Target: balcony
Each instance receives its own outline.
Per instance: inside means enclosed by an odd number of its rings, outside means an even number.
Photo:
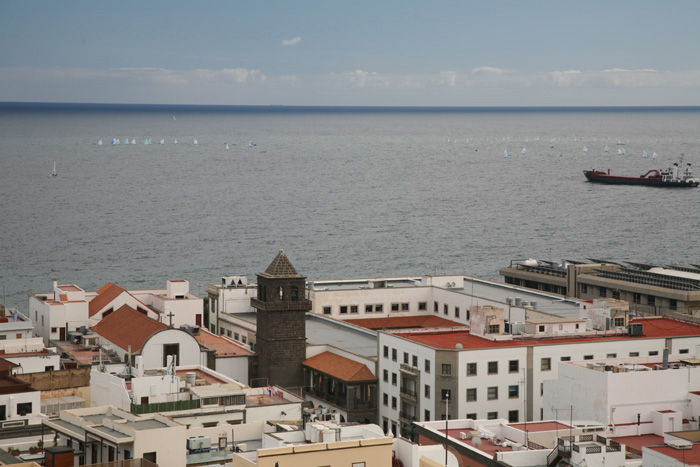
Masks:
[[[417,391],[413,388],[401,387],[400,390],[400,397],[410,400],[414,402],[417,402]]]
[[[410,412],[400,411],[399,414],[399,418],[408,422],[416,421],[417,419],[415,413]]]
[[[401,363],[403,364],[400,364],[400,371],[407,374],[417,376],[421,375],[420,374],[420,370],[417,368],[413,366],[406,364]]]
[[[310,300],[304,299],[296,301],[286,301],[266,302],[259,300],[256,298],[251,298],[251,306],[257,309],[268,311],[307,311],[312,309],[312,303]]]

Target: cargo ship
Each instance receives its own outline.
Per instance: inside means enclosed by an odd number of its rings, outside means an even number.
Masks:
[[[610,169],[607,172],[595,170],[597,169],[583,171],[586,178],[591,182],[611,184],[636,185],[682,188],[685,187],[698,187],[700,184],[700,178],[693,178],[691,164],[688,162],[685,168],[681,168],[679,163],[675,163],[671,168],[664,170],[659,170],[653,169],[638,177],[630,176],[614,175],[610,174]]]

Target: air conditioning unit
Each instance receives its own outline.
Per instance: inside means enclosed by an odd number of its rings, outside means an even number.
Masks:
[[[685,440],[671,440],[666,443],[670,446],[675,449],[680,450],[688,449],[692,449],[693,445],[693,443],[689,441]]]

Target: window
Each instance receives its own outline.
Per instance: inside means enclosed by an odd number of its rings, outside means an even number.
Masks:
[[[413,355],[412,358],[412,367],[417,368],[418,368],[418,357],[415,355]]]
[[[451,400],[451,390],[449,389],[442,389],[441,392],[441,400],[444,401],[447,399]]]
[[[409,356],[407,352],[404,352],[403,355],[403,363],[406,365],[408,365],[409,361]]]
[[[425,359],[424,364],[425,371],[426,373],[430,373],[430,361],[431,360]]]
[[[397,361],[397,350],[394,348],[392,348],[392,359],[393,361]]]
[[[642,303],[641,302],[641,294],[639,293],[633,293],[633,303],[638,304]]]
[[[375,312],[383,312],[383,304],[376,304],[375,307]]]
[[[434,303],[434,312],[436,312],[436,314],[439,310],[439,304],[436,300]]]
[[[232,337],[232,332],[231,330],[227,330],[227,335],[228,337]]]
[[[465,418],[468,419],[476,420],[477,416],[477,414],[475,413],[468,413]]]
[[[471,363],[467,363],[467,367],[466,372],[467,376],[476,376],[477,374],[477,363],[473,362]]]
[[[551,369],[551,358],[542,358],[541,361],[541,371],[550,371]]]
[[[510,410],[508,413],[508,419],[509,423],[515,423],[519,422],[519,411],[517,410]]]
[[[656,356],[660,353],[657,351],[649,351],[648,354],[650,356]]]
[[[654,306],[655,306],[655,296],[649,295],[647,297],[647,305]]]
[[[424,421],[430,421],[430,412],[429,410],[425,410],[424,413]]]
[[[477,401],[477,389],[475,388],[468,388],[466,392],[466,398],[467,402]]]
[[[32,412],[32,405],[31,401],[26,403],[17,403],[17,413],[22,416],[33,413]]]
[[[389,429],[388,426],[388,419],[384,418],[383,421],[383,429],[384,433],[387,433]]]
[[[487,419],[491,420],[499,418],[498,417],[498,412],[488,412],[487,415]]]
[[[391,311],[399,311],[399,304],[397,303],[392,303],[391,306]]]
[[[389,374],[388,370],[384,369],[386,370],[383,370],[383,378],[384,382],[388,382],[388,372]]]
[[[615,353],[608,353],[606,356],[606,358],[617,358],[617,354]]]
[[[670,299],[670,307],[669,305],[670,310],[676,311],[678,307],[676,299]],[[43,321],[42,323],[43,326]],[[43,316],[42,319],[43,320]]]
[[[498,399],[498,387],[488,387],[487,392],[487,399],[490,400],[494,400]]]
[[[324,306],[323,309],[323,314],[326,315],[330,315],[332,310],[330,306]]]
[[[571,357],[569,356],[563,356],[559,359],[562,361],[570,361],[571,359]]]
[[[539,325],[538,328],[538,332],[545,332],[545,326],[543,325]]]
[[[519,360],[510,360],[509,363],[509,373],[518,373],[519,371]]]
[[[595,357],[592,355],[584,355],[583,359],[586,360],[591,360]]]
[[[496,361],[491,361],[493,362],[488,362],[488,374],[490,375],[494,374],[498,374],[498,362]]]
[[[340,314],[347,314],[348,312],[348,307],[344,305],[343,305],[341,306],[340,307]]]
[[[154,463],[157,463],[157,453],[155,452],[149,452],[147,453],[143,453],[143,458]]]
[[[679,350],[679,354],[687,354],[689,353],[689,349],[685,348],[687,349],[681,349]]]
[[[624,317],[620,317],[618,318],[614,318],[613,323],[613,325],[617,327],[621,327],[625,325],[625,319]]]
[[[427,302],[419,302],[418,305],[418,309],[421,311],[426,311],[427,309]]]
[[[442,364],[442,375],[445,376],[450,376],[451,374],[451,364]]]
[[[489,334],[499,334],[500,332],[500,326],[499,324],[495,324],[493,325],[489,325]]]
[[[431,393],[430,389],[430,385],[426,384],[424,386],[424,397],[429,398],[430,398],[430,393]]]
[[[581,294],[587,294],[587,284],[581,284],[580,286],[580,290]]]
[[[629,357],[637,357],[639,356],[639,352],[629,352]]]
[[[614,290],[613,289],[612,294],[613,299],[619,300],[620,298],[620,291],[618,290]]]
[[[397,398],[394,396],[392,396],[392,403],[391,407],[392,409],[396,409],[397,407]]]
[[[56,333],[57,331],[57,327],[52,327],[51,330],[52,333]]]
[[[383,393],[383,404],[384,406],[388,406],[388,395],[387,393]]]
[[[449,313],[449,308],[448,304],[444,304],[443,307],[443,311],[444,315],[448,315]]]
[[[389,351],[388,346],[384,345],[383,348],[383,354],[384,358],[389,358]]]
[[[396,386],[397,384],[397,375],[396,373],[392,373],[392,385]]]
[[[401,311],[409,311],[409,303],[402,303],[401,306]]]
[[[508,397],[511,399],[520,397],[519,396],[519,386],[517,385],[510,385],[508,388]]]
[[[459,307],[455,307],[455,318],[459,318],[460,316],[460,309]]]
[[[605,287],[601,287],[599,291],[599,296],[602,297],[606,297],[607,295],[607,291]]]
[[[354,462],[352,465],[352,467],[366,467],[366,463],[364,462]]]
[[[365,305],[365,312],[368,313],[372,313],[373,311],[373,305],[369,304],[367,305]]]

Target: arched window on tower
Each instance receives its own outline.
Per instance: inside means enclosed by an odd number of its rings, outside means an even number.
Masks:
[[[283,288],[281,285],[279,288],[279,296],[280,300],[284,300],[284,293]]]
[[[294,286],[291,286],[290,291],[290,300],[293,301],[297,301],[299,300],[298,295],[298,287]]]

